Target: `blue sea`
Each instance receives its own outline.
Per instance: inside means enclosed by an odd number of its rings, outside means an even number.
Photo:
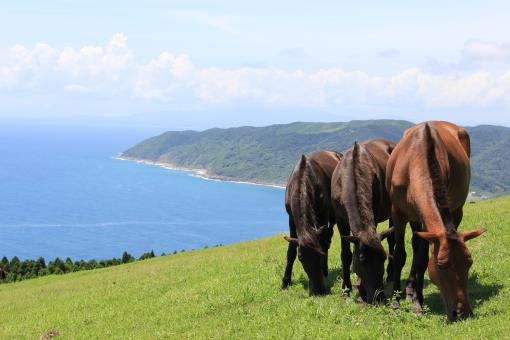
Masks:
[[[33,259],[42,256],[48,260],[56,257],[88,260],[118,257],[126,250],[136,257],[152,249],[157,254],[231,243],[263,237],[288,230],[282,189],[255,185],[206,180],[191,176],[189,172],[170,170],[155,166],[114,159],[119,153],[145,138],[164,132],[161,128],[63,126],[22,124],[0,126],[0,256],[27,258]]]

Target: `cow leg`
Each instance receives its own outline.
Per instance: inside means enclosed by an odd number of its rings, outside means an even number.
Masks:
[[[329,269],[328,259],[329,249],[330,247],[334,229],[335,222],[335,218],[334,217],[330,217],[329,219],[328,234],[328,243],[327,241],[328,247],[328,251],[326,252],[325,259],[324,267],[325,269],[324,276],[328,277]]]
[[[410,222],[413,233],[412,239],[413,255],[413,260],[410,274],[407,281],[406,292],[406,298],[414,303],[416,312],[421,314],[423,302],[423,287],[424,275],[428,262],[428,241],[424,240],[414,233],[422,230],[422,224],[418,222]]]
[[[286,289],[291,283],[292,270],[293,266],[297,253],[297,245],[292,242],[288,242],[287,258],[287,262],[285,272],[282,281],[282,289]],[[295,225],[293,219],[289,215],[289,222],[290,238],[297,238],[297,235]]]
[[[401,286],[400,287],[401,272],[406,260],[405,242],[405,227],[407,222],[404,218],[399,212],[394,210],[392,212],[392,216],[395,228],[394,234],[395,238],[395,242],[394,259],[393,263],[394,267],[393,276],[393,295],[398,294],[395,299],[397,299],[393,305],[394,308],[399,306]]]
[[[415,289],[415,296],[413,296],[413,302],[415,306],[415,311],[421,314],[424,300],[423,294],[424,278],[425,272],[427,269],[429,258],[429,242],[421,238],[419,247],[418,254],[415,255],[417,258],[415,265],[416,284]]]
[[[350,246],[350,242],[342,238],[341,236],[348,236],[350,233],[350,229],[349,224],[345,221],[337,219],[337,225],[339,229],[341,240],[341,258],[343,274],[343,280],[342,287],[345,295],[349,295],[352,290],[352,285],[350,277],[350,268],[352,261],[352,254]]]
[[[413,222],[409,222],[413,233],[412,238],[412,242],[413,258],[411,267],[409,275],[406,284],[406,300],[412,300],[415,293],[416,269],[416,262],[420,244],[420,237],[414,233],[421,230],[421,223]]]
[[[393,233],[387,237],[387,240],[389,253],[387,269],[387,282],[389,282],[393,281],[393,257],[395,245],[395,237]],[[389,220],[389,225],[390,229],[393,225],[393,222],[391,218]]]

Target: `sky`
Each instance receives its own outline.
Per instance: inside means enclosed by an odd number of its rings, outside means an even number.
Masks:
[[[403,119],[415,122],[436,119],[448,120],[464,125],[492,124],[510,126],[510,4],[506,1],[376,1],[317,1],[298,4],[294,1],[149,1],[69,1],[21,1],[0,3],[0,122],[40,122],[68,124],[155,126],[161,125],[175,129],[260,125],[298,121],[346,121],[354,119]]]

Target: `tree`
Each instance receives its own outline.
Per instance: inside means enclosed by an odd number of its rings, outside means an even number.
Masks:
[[[93,259],[89,261],[88,264],[88,269],[93,269],[97,268],[98,264],[96,260],[94,259]]]
[[[144,260],[155,257],[155,255],[153,251],[145,253],[144,253],[140,256],[139,260]]]
[[[40,269],[38,273],[38,276],[42,276],[49,275],[50,273],[48,269],[49,268],[42,268],[44,269]]]
[[[15,275],[19,273],[21,268],[20,267],[20,261],[18,257],[16,256],[15,256],[11,259],[10,266],[10,272],[14,274]]]
[[[0,264],[1,268],[6,272],[8,272],[10,271],[9,260],[5,256],[1,259]]]
[[[131,262],[135,260],[134,257],[125,251],[122,256],[122,263],[127,263]]]
[[[120,258],[105,259],[98,261],[94,259],[88,261],[82,260],[78,260],[73,263],[72,259],[68,256],[64,261],[58,257],[46,264],[45,260],[42,256],[35,260],[25,260],[21,261],[16,255],[10,261],[4,256],[0,261],[0,282],[12,282],[52,274],[63,274],[76,271],[93,269],[119,265],[125,263],[137,261],[132,255],[125,251]],[[156,256],[153,250],[149,252],[144,253],[140,256],[140,260],[152,258]]]
[[[48,268],[50,273],[57,274],[61,274],[65,273],[65,264],[58,256],[54,261],[50,261],[48,264]]]
[[[37,261],[38,263],[38,265],[40,269],[45,268],[46,268],[46,266],[45,259],[43,257],[39,257]]]
[[[37,262],[32,260],[23,260],[25,261],[21,262],[20,271],[21,279],[27,279],[32,278],[37,276],[38,269],[37,271],[36,266]]]
[[[65,272],[68,273],[74,271],[74,264],[71,258],[69,257],[67,257],[65,261]]]
[[[73,270],[76,271],[85,270],[87,267],[87,265],[85,261],[83,260],[79,260],[74,263],[74,265]]]

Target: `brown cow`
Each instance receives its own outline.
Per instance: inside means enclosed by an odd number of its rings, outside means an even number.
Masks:
[[[482,234],[485,230],[479,229],[466,232],[456,232],[462,218],[462,209],[468,194],[470,179],[470,140],[466,130],[454,124],[446,122],[427,122],[412,127],[405,131],[402,139],[391,154],[387,167],[386,183],[392,203],[392,217],[395,229],[394,274],[394,292],[399,291],[401,271],[406,257],[404,246],[405,225],[409,220],[415,232],[413,236],[413,262],[406,290],[407,297],[413,300],[417,312],[421,312],[423,301],[423,278],[428,262],[429,276],[440,290],[449,320],[462,319],[472,314],[467,293],[468,271],[472,263],[471,255],[465,244],[466,241]],[[432,245],[430,261],[428,261],[428,242]],[[423,225],[423,231],[419,231]]]
[[[310,281],[310,292],[314,295],[327,293],[323,277],[328,275],[327,256],[333,232],[334,216],[331,206],[331,176],[342,155],[334,151],[317,151],[301,157],[289,177],[285,195],[285,204],[289,219],[290,237],[284,237],[289,242],[287,254],[287,263],[284,276],[282,280],[282,288],[286,288],[291,282],[292,268],[298,250],[299,258]]]
[[[380,241],[391,234],[391,228],[379,235],[376,231],[377,224],[386,220],[390,217],[390,201],[385,185],[385,174],[387,161],[395,145],[394,143],[383,139],[373,139],[358,144],[357,142],[346,152],[344,158],[337,166],[333,174],[332,185],[332,204],[335,211],[335,218],[342,238],[341,243],[342,247],[343,289],[347,293],[353,288],[350,279],[350,267],[352,256],[349,241],[354,242],[354,256],[353,269],[361,280],[359,286],[360,298],[370,303],[381,301],[384,297],[383,277],[384,273],[384,262],[387,256]],[[393,248],[393,234],[388,240],[391,255]],[[390,262],[388,268],[388,275],[393,275]],[[352,232],[352,236],[348,235]]]

